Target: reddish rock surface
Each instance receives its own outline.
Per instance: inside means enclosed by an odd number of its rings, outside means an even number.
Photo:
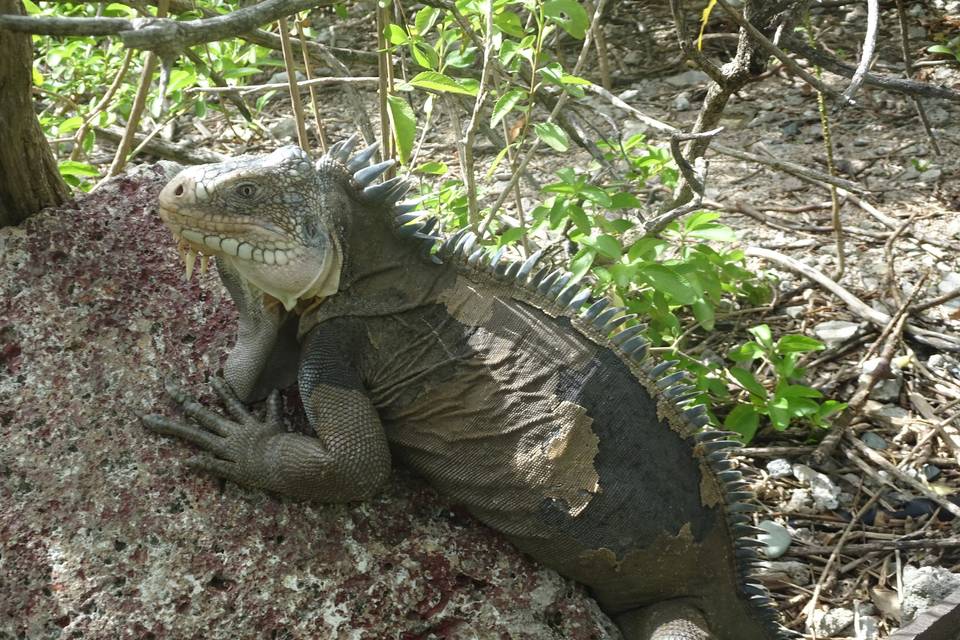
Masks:
[[[156,217],[155,198],[166,177],[158,166],[112,181],[74,207],[41,213],[18,228],[0,229],[0,639],[15,638],[398,638],[594,639],[619,637],[592,601],[574,586],[522,557],[504,540],[444,502],[419,481],[398,470],[390,488],[370,503],[342,506],[299,503],[249,491],[188,471],[189,446],[145,432],[133,412],[172,411],[159,382],[169,375],[211,399],[203,380],[218,370],[233,339],[234,309],[213,273],[186,283],[169,235]]]

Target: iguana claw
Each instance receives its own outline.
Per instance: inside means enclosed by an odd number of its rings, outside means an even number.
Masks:
[[[251,468],[261,466],[263,462],[259,454],[262,450],[262,443],[276,434],[284,432],[280,411],[280,394],[276,389],[268,396],[266,413],[263,420],[259,419],[245,407],[222,378],[213,378],[210,383],[222,402],[229,417],[224,416],[205,407],[175,384],[167,381],[165,388],[167,393],[196,424],[155,414],[139,416],[145,427],[157,433],[186,440],[213,455],[202,455],[191,458],[187,464],[192,468],[206,471],[242,484],[249,484]]]

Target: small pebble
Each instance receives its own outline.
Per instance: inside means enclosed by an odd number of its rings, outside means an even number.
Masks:
[[[778,458],[779,459],[774,459],[767,463],[766,468],[767,471],[772,478],[789,477],[792,473],[792,467],[790,462],[786,459]]]
[[[765,554],[768,559],[775,559],[781,557],[786,552],[792,541],[791,537],[787,529],[778,523],[768,520],[760,521],[757,526],[765,531],[765,534],[758,534],[758,539],[766,545],[764,549]]]
[[[856,334],[859,328],[858,323],[837,320],[820,323],[813,328],[814,334],[829,347],[836,347],[846,342]]]
[[[861,441],[869,447],[876,450],[885,450],[889,446],[884,438],[871,431],[866,432],[862,433],[860,437]]]

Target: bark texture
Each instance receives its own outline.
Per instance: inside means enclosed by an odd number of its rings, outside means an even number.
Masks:
[[[35,115],[31,95],[32,73],[32,48],[30,35],[0,29],[0,95],[0,227],[16,224],[45,207],[61,205],[71,194],[60,176],[53,156]],[[0,13],[23,14],[23,8],[20,0],[0,0]]]

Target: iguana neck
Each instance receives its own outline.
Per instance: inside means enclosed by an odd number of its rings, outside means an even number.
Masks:
[[[397,313],[434,302],[455,276],[455,269],[447,264],[434,264],[424,255],[420,242],[397,239],[389,214],[379,211],[358,211],[353,213],[348,227],[338,230],[345,257],[340,276],[340,285],[337,295],[312,303],[302,314],[300,329],[301,336],[318,323],[332,318],[344,316],[370,316]]]

